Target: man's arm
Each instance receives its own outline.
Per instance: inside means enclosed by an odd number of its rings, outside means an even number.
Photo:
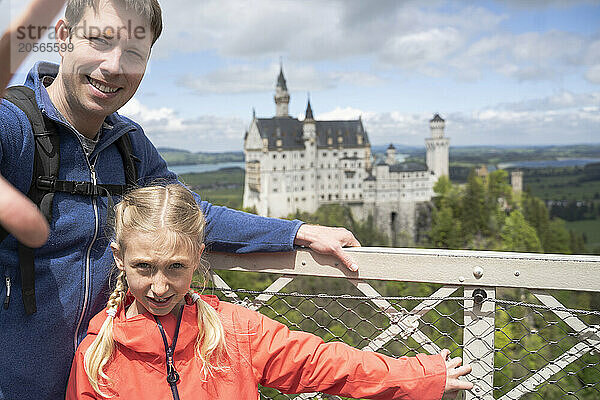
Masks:
[[[206,242],[211,250],[235,253],[291,251],[297,246],[307,247],[319,253],[336,256],[349,270],[355,271],[359,268],[355,263],[341,248],[361,246],[351,232],[343,228],[335,228],[305,224],[297,220],[292,221],[281,219],[263,217],[211,204],[201,200],[200,196],[196,194],[197,199],[206,218]],[[144,185],[162,181],[176,181],[176,175],[169,171],[165,162],[156,149],[144,134],[140,126],[139,134],[132,135],[132,145],[144,146],[140,156],[144,161],[140,167],[141,184]]]
[[[0,225],[25,245],[33,247],[38,247],[43,245],[47,239],[49,228],[45,219],[34,204],[18,190],[9,183],[0,175]],[[4,90],[11,80],[13,73],[24,60],[26,53],[11,52],[11,38],[19,26],[47,26],[64,4],[64,0],[36,0],[31,2],[23,14],[16,20],[12,22],[10,26],[0,39],[0,97],[2,97]],[[13,48],[18,47],[14,44]]]

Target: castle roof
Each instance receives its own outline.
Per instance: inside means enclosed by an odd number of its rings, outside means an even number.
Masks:
[[[395,148],[391,142],[387,149],[390,150],[390,149],[394,149],[395,151]]]
[[[358,120],[332,121],[315,121],[316,128],[317,148],[341,147],[345,148],[354,147],[365,147],[369,146],[369,142],[368,135],[363,126],[362,122],[359,118]],[[258,130],[262,139],[268,139],[268,149],[272,150],[283,149],[281,150],[301,149],[305,148],[302,128],[303,122],[291,117],[277,117],[275,118],[257,118],[256,122]],[[362,137],[362,143],[359,144],[358,136]],[[281,146],[277,146],[277,140],[281,140]],[[342,142],[338,142],[338,137],[342,137]],[[327,138],[331,138],[331,143],[330,145]]]
[[[404,162],[402,163],[398,163],[390,166],[389,171],[392,172],[409,172],[428,171],[428,169],[426,165],[422,163],[412,162]]]
[[[308,100],[307,108],[306,111],[305,116],[305,120],[314,120],[313,114],[310,102],[310,100]]]
[[[431,118],[430,122],[445,122],[444,119],[443,120],[437,112],[432,119]]]
[[[289,90],[287,88],[286,81],[283,74],[283,69],[281,65],[280,70],[280,72],[278,78],[276,87],[280,87],[285,91]]]

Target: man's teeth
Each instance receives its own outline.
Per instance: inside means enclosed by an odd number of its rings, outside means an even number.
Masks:
[[[102,92],[107,93],[113,93],[117,91],[119,89],[117,88],[111,88],[106,86],[91,78],[88,79],[91,85]]]

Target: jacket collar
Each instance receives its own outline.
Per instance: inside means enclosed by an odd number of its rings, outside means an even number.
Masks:
[[[159,329],[153,316],[148,312],[126,319],[126,309],[133,301],[133,296],[128,292],[125,302],[125,307],[120,307],[115,317],[113,325],[113,337],[115,341],[126,348],[139,354],[155,357],[164,358],[164,347]],[[193,303],[185,303],[175,354],[181,353],[191,345],[195,344],[198,335],[197,306]],[[174,315],[170,314],[160,318],[169,343],[171,343],[177,319]],[[106,309],[95,316],[89,323],[88,334],[98,334],[98,333],[107,316]],[[219,299],[215,296],[202,295],[200,300],[209,303],[213,308],[218,309]]]
[[[59,116],[59,113],[50,99],[49,95],[43,83],[44,77],[50,77],[55,78],[59,70],[59,65],[53,63],[40,61],[35,63],[28,74],[25,83],[26,86],[34,90],[37,104],[41,111],[54,121],[64,126],[64,124]],[[90,157],[92,158],[101,151],[117,140],[121,136],[126,133],[138,129],[130,121],[115,112],[105,118],[102,134],[99,141]]]

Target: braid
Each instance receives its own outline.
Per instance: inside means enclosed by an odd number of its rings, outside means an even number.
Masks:
[[[125,298],[128,288],[126,277],[124,270],[122,270],[117,277],[115,288],[111,294],[107,303],[107,307],[110,309],[117,309],[123,302]]]
[[[107,305],[107,316],[103,324],[96,337],[85,353],[84,360],[84,367],[90,383],[96,392],[105,397],[109,397],[100,390],[100,386],[106,386],[106,384],[100,382],[99,376],[104,380],[110,382],[110,378],[106,374],[103,369],[110,359],[114,351],[113,326],[114,317],[119,307],[123,304],[128,287],[124,271],[121,271],[118,275],[115,288],[109,298]]]

